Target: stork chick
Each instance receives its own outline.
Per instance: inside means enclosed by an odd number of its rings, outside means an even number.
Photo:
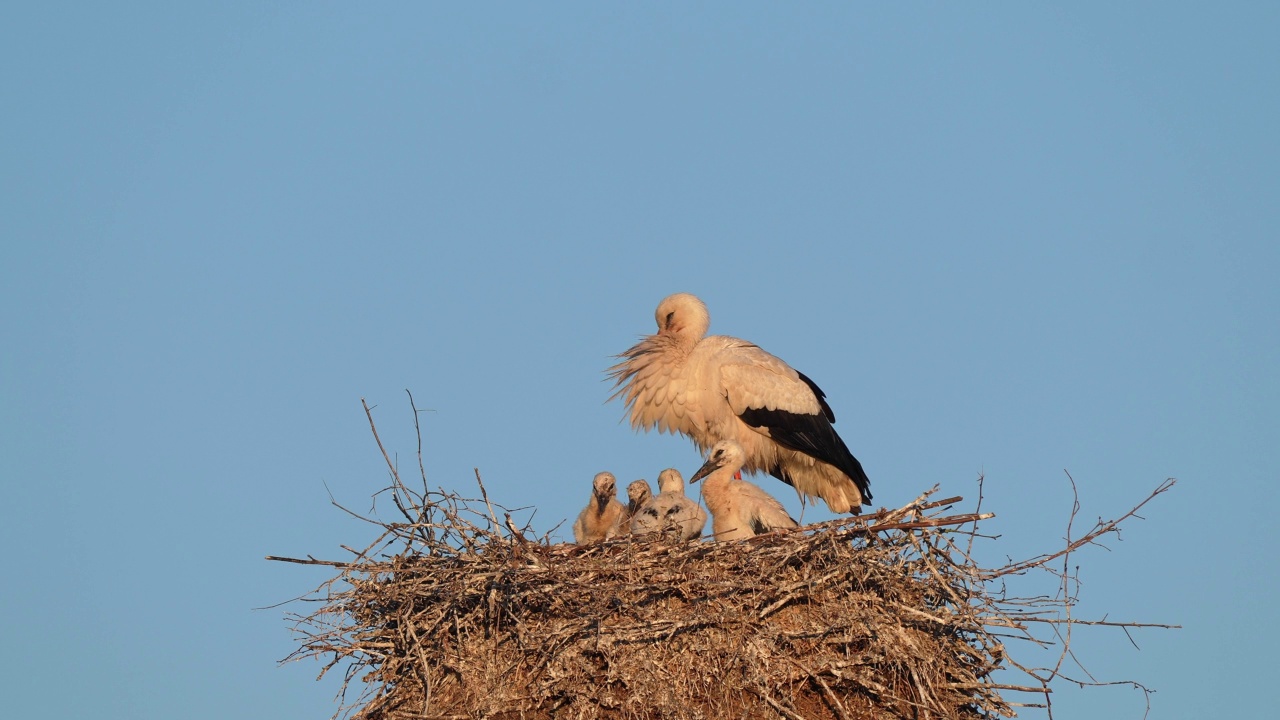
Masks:
[[[572,527],[576,544],[586,544],[608,539],[618,534],[620,523],[626,508],[616,499],[616,480],[613,474],[608,472],[600,472],[594,476],[592,494],[587,505],[581,512]]]
[[[718,541],[745,539],[777,529],[798,527],[798,523],[790,517],[780,502],[754,484],[735,477],[745,462],[744,450],[736,441],[727,440],[715,443],[706,462],[690,479],[691,484],[706,477],[702,491],[703,497],[712,515],[712,531]]]
[[[652,491],[646,480],[638,479],[629,484],[626,491],[629,501],[620,524],[620,532],[631,532],[631,521],[640,509],[652,496]]]
[[[661,472],[658,479],[659,493],[644,504],[631,520],[631,533],[636,534],[670,531],[682,540],[689,540],[700,536],[706,523],[706,513],[698,504],[684,495],[684,479],[676,469],[668,468]]]

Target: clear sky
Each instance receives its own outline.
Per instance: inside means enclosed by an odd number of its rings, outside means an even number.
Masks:
[[[630,430],[603,374],[615,355],[652,330],[655,304],[672,291],[696,292],[710,305],[713,332],[743,336],[789,361],[826,390],[841,434],[871,475],[877,505],[900,506],[932,485],[972,499],[984,471],[989,561],[1028,556],[1060,545],[1071,501],[1068,469],[1081,489],[1081,525],[1125,512],[1168,476],[1180,481],[1104,549],[1081,552],[1082,616],[1181,624],[1184,630],[1123,633],[1079,630],[1076,653],[1100,680],[1134,679],[1154,688],[1152,718],[1262,717],[1273,712],[1275,553],[1280,404],[1280,6],[1273,3],[866,4],[700,3],[599,4],[7,3],[0,11],[0,401],[0,610],[7,621],[0,675],[6,717],[325,719],[333,712],[333,682],[315,683],[316,663],[275,664],[295,647],[280,609],[254,610],[303,593],[329,576],[321,569],[264,562],[265,554],[338,558],[373,536],[329,504],[329,496],[362,511],[388,479],[359,402],[369,400],[389,450],[416,467],[408,388],[421,406],[427,473],[434,484],[468,493],[477,467],[497,501],[535,507],[540,530],[577,514],[599,469],[627,481],[673,465],[689,475],[701,460],[687,440]],[[1058,685],[1056,718],[1142,718],[1143,694],[1125,687],[1077,691]],[[800,513],[792,491],[769,477],[756,480]]]

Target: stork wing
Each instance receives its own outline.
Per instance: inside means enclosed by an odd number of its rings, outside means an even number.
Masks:
[[[748,484],[747,491],[755,501],[751,504],[750,525],[753,533],[757,535],[769,532],[776,529],[798,527],[797,521],[788,514],[782,504],[775,498],[753,484]]]
[[[821,391],[815,392],[816,387],[783,361],[755,345],[743,342],[723,349],[718,355],[723,393],[734,413],[740,416],[745,410],[762,409],[807,415],[817,415],[829,410],[824,400],[820,401]]]
[[[867,497],[869,484],[865,471],[832,426],[834,416],[821,389],[811,380],[774,356],[755,346],[733,348],[733,355],[720,368],[725,396],[734,413],[747,425],[785,446],[833,466],[851,478]],[[789,484],[794,484],[779,467],[769,473]]]

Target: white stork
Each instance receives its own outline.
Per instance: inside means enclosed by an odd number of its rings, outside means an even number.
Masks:
[[[597,542],[614,537],[619,531],[619,525],[625,510],[616,497],[616,480],[614,474],[607,472],[600,472],[594,476],[592,494],[587,505],[581,512],[572,527],[576,544],[583,544]]]
[[[754,344],[730,336],[706,335],[710,322],[706,305],[693,294],[677,293],[662,300],[655,313],[658,330],[618,356],[623,360],[608,370],[618,389],[610,399],[623,397],[633,428],[685,434],[705,453],[719,440],[735,440],[745,452],[745,471],[764,471],[793,486],[803,498],[821,497],[832,511],[857,513],[872,500],[867,474],[832,426],[835,417],[822,391],[812,380]]]
[[[715,443],[706,462],[690,479],[691,484],[705,477],[702,494],[712,515],[712,532],[717,541],[745,539],[777,529],[798,527],[798,523],[790,516],[779,501],[754,484],[736,477],[745,462],[744,450],[736,441],[726,440]]]
[[[706,523],[706,513],[697,503],[685,496],[683,477],[673,467],[661,471],[658,481],[659,494],[648,499],[631,520],[631,532],[638,535],[647,533],[671,531],[677,534],[681,540],[689,540],[700,536]]]

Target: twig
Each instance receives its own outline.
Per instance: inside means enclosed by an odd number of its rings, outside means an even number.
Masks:
[[[318,560],[313,558],[303,559],[275,556],[267,555],[265,559],[271,561],[287,562],[291,563],[309,565],[319,565],[330,566],[344,569],[350,567],[350,563],[334,561]]]
[[[1074,602],[1070,587],[1069,559],[1072,545],[1071,534],[1074,521],[1080,509],[1078,490],[1074,479],[1068,471],[1063,469],[1071,485],[1073,496],[1071,508],[1067,523],[1065,540],[1067,549],[1062,553],[1061,594],[1061,605],[1066,621],[1065,625],[1057,624],[1053,625],[1053,631],[1057,634],[1065,632],[1062,645],[1062,650],[1054,667],[1051,671],[1053,675],[1058,675],[1062,664],[1069,653],[1075,661],[1075,656],[1071,652],[1072,617],[1071,613]],[[1076,663],[1088,676],[1088,672],[1076,659]]]
[[[366,414],[373,435],[393,478],[392,496],[395,504],[405,519],[411,523],[415,522],[415,518],[411,515],[400,500],[399,491],[404,486],[400,479],[396,465],[392,461],[384,447],[377,432],[376,425],[371,414],[371,410],[362,396],[361,402]]]
[[[1029,569],[1043,565],[1086,544],[1093,542],[1096,538],[1113,531],[1125,520],[1135,515],[1137,511],[1157,496],[1171,489],[1176,483],[1176,479],[1168,478],[1144,500],[1131,510],[1115,520],[1103,523],[1099,522],[1095,529],[1070,544],[1062,550],[1052,554],[1039,556],[1031,559],[1011,564],[994,571],[983,573],[983,579],[991,580],[1008,575],[1023,572]]]
[[[522,533],[515,525],[509,512],[504,512],[504,525],[511,534],[513,538],[523,545],[529,542]]]
[[[429,487],[423,461],[422,450],[422,440],[417,408],[411,392],[406,387],[406,392],[409,398],[411,409],[413,414],[415,433],[417,440],[417,455],[421,478],[423,483],[424,493],[424,498],[429,491]]]
[[[978,496],[974,510],[974,513],[980,513],[984,496],[984,486],[985,476],[984,472],[980,471],[977,479],[978,491]],[[978,525],[975,521],[973,530],[969,534],[968,545],[965,552],[966,556],[972,556],[973,545],[977,536],[977,531]]]
[[[475,477],[481,493],[483,500],[488,511],[492,526],[495,532],[499,526],[494,510],[482,481],[479,469],[474,467]]]

